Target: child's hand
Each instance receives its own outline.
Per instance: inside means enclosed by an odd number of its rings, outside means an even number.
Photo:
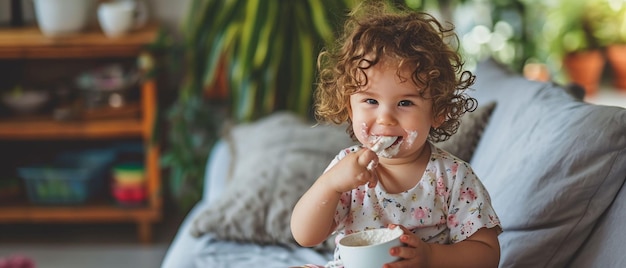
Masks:
[[[400,268],[429,267],[431,251],[429,245],[423,241],[417,236],[403,226],[390,224],[388,228],[400,227],[405,233],[400,237],[400,241],[406,246],[399,247],[395,247],[390,250],[390,255],[401,258],[398,261],[390,263],[384,265],[384,268]]]
[[[341,193],[352,190],[361,185],[368,183],[368,187],[374,187],[378,181],[376,172],[370,167],[378,165],[378,156],[373,151],[364,148],[354,153],[349,154],[323,175],[328,178],[329,184],[336,192]]]

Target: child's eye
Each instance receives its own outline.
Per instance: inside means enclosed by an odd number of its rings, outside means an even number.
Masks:
[[[413,102],[412,102],[408,100],[403,100],[399,102],[398,105],[399,106],[409,106],[413,105]]]
[[[373,99],[366,99],[364,102],[368,104],[377,104],[379,103],[375,100]]]

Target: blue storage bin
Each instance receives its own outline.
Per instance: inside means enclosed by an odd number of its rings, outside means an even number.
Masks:
[[[111,150],[91,150],[87,151],[72,152],[60,154],[53,164],[36,165],[18,168],[18,173],[25,183],[28,197],[32,203],[44,205],[49,204],[80,204],[95,196],[98,191],[104,189],[106,179],[110,174],[111,166],[115,158],[115,152]]]

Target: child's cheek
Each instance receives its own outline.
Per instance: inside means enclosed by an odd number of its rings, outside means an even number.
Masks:
[[[364,122],[360,124],[360,128],[358,132],[360,142],[361,141],[366,141],[371,143],[372,142],[371,138],[369,134],[369,129],[368,125]]]
[[[418,136],[418,132],[415,130],[410,131],[408,130],[404,130],[407,132],[407,136],[405,142],[405,148],[410,149]]]

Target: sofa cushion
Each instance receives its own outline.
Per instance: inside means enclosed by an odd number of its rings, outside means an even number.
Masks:
[[[345,127],[319,125],[312,127],[293,114],[280,112],[253,123],[238,125],[232,128],[226,139],[232,147],[232,174],[227,186],[218,199],[213,201],[207,209],[196,217],[192,224],[191,231],[192,235],[197,236],[207,233],[212,233],[219,239],[259,243],[260,244],[294,244],[289,225],[292,208],[298,200],[324,170],[340,149],[354,144],[345,131]],[[326,244],[319,247],[328,250],[334,245]]]
[[[626,222],[626,185],[622,187],[613,203],[600,220],[594,229],[592,235],[586,240],[584,245],[578,251],[574,259],[571,260],[567,267],[574,268],[603,267],[626,267],[626,254],[624,254],[624,242],[625,237],[624,226]]]
[[[611,203],[626,177],[626,109],[588,104],[569,94],[565,88],[555,84],[529,81],[518,75],[508,71],[492,60],[481,64],[476,72],[477,80],[472,95],[482,103],[496,100],[497,106],[470,163],[489,191],[492,198],[493,205],[501,220],[504,232],[499,236],[502,251],[500,267],[560,267],[565,266],[588,236],[599,218]]]
[[[479,107],[472,112],[464,114],[461,119],[459,127],[456,133],[449,138],[448,140],[436,143],[436,146],[450,153],[467,162],[470,162],[475,149],[490,118],[496,104],[495,102],[490,102]]]

